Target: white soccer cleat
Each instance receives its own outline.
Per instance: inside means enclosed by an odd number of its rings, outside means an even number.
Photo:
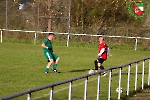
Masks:
[[[104,72],[103,76],[106,76],[107,74],[108,73]]]

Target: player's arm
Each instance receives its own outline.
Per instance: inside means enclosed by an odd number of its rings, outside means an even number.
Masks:
[[[112,56],[112,53],[111,55],[110,50],[108,46],[107,47],[107,54],[110,56]]]
[[[106,48],[102,48],[98,54],[97,56],[99,56],[99,57],[104,53],[105,49]]]
[[[42,43],[41,47],[42,46],[44,48],[48,49],[48,47],[44,44],[46,43]]]
[[[42,43],[41,47],[42,45],[42,47],[52,51],[53,52],[52,48],[47,47],[45,44],[46,43]]]
[[[110,54],[110,50],[108,46],[107,47],[107,54],[109,55]]]

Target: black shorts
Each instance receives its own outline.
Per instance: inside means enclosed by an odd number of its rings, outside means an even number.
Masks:
[[[102,63],[101,64],[107,59],[98,58],[98,63]]]

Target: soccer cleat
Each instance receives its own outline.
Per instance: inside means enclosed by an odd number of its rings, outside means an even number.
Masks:
[[[103,76],[106,76],[107,74],[108,73],[104,72]]]
[[[45,68],[44,72],[47,73],[48,73],[49,69],[50,68]]]
[[[56,70],[57,69],[52,69],[54,73],[61,73]]]
[[[45,71],[46,74],[49,73]]]

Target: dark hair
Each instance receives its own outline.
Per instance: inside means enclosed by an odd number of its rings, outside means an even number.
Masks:
[[[54,33],[50,33],[47,35],[54,35]]]

